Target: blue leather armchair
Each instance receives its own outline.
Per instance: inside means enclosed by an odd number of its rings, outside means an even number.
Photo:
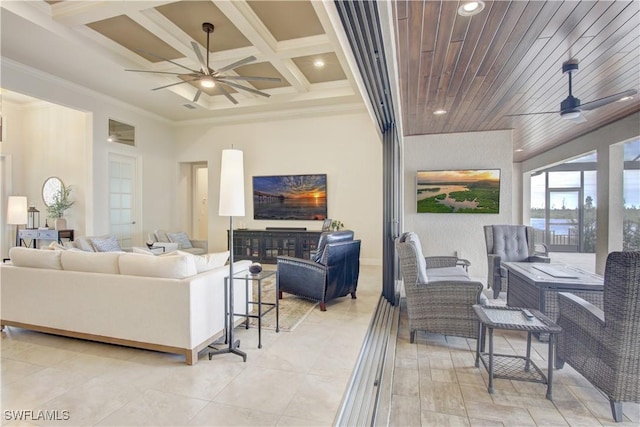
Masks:
[[[318,243],[317,252],[308,260],[280,255],[277,259],[278,282],[281,299],[284,292],[320,302],[321,311],[326,311],[326,301],[350,294],[355,300],[359,269],[359,258],[361,242],[353,239],[353,231],[328,232],[322,233]]]

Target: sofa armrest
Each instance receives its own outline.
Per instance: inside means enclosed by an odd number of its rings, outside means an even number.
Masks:
[[[472,305],[481,303],[481,293],[483,289],[482,283],[473,281],[439,281],[431,283],[419,285],[411,290],[407,289],[407,304],[414,304],[420,306],[424,316],[428,317],[432,315],[437,316],[442,312],[454,313],[460,307],[464,307],[465,316],[472,320],[476,318],[473,310]]]
[[[532,255],[534,256],[530,256],[527,261],[530,262],[549,263],[550,263],[550,259],[548,256],[538,255]]]
[[[454,267],[457,265],[458,259],[456,256],[433,256],[429,257],[425,257],[426,265],[427,269],[431,268],[450,267]]]
[[[208,241],[206,240],[190,240],[191,243],[193,247],[198,248],[204,249],[206,254],[207,252],[208,254]]]

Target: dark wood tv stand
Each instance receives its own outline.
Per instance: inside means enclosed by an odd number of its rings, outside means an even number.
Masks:
[[[306,259],[310,259],[311,253],[316,250],[316,246],[321,233],[321,231],[314,231],[295,229],[262,230],[258,229],[245,229],[241,230],[234,230],[234,260],[248,260],[270,264],[275,264],[278,256],[283,255]]]

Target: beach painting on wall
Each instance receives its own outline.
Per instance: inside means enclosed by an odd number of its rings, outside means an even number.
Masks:
[[[254,219],[259,220],[325,220],[327,216],[327,174],[313,174],[311,175],[253,176],[253,193]]]
[[[417,213],[472,213],[495,214],[499,213],[500,179],[500,169],[464,169],[462,170],[446,170],[418,171],[416,180],[417,194]]]

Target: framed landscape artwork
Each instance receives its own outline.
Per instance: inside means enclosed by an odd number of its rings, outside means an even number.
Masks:
[[[500,169],[464,169],[462,170],[448,170],[418,171],[416,179],[417,197],[417,213],[474,213],[495,214],[499,213],[500,179]]]
[[[326,174],[304,175],[253,176],[253,193],[254,219],[269,220],[327,220],[327,178]]]

